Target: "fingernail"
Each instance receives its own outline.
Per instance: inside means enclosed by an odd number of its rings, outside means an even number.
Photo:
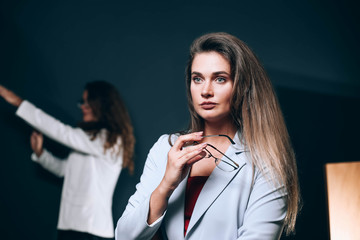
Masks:
[[[203,151],[205,149],[206,145],[205,143],[205,145],[203,144],[202,143],[198,149],[199,152]]]

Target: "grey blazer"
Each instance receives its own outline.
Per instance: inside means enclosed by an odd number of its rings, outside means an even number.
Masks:
[[[282,231],[287,206],[285,198],[286,193],[282,185],[275,185],[269,182],[258,169],[253,170],[249,154],[241,143],[237,133],[234,139],[236,144],[229,147],[225,154],[238,163],[240,167],[232,172],[225,172],[217,168],[214,169],[204,186],[198,198],[192,214],[186,235],[184,237],[184,202],[187,177],[183,180],[170,197],[168,203],[168,208],[163,215],[151,225],[147,225],[150,195],[158,185],[163,177],[165,172],[168,152],[171,147],[168,142],[168,135],[162,135],[149,152],[140,181],[136,187],[136,192],[131,196],[124,212],[118,221],[115,234],[117,240],[138,239],[150,239],[161,226],[164,239],[173,240],[184,239],[203,240],[251,239],[262,240],[279,239]],[[171,140],[176,141],[176,135]]]

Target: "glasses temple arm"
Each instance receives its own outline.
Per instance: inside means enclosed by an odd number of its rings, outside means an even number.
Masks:
[[[208,137],[215,137],[219,136],[221,137],[225,137],[232,143],[230,144],[235,144],[235,143],[229,136],[221,134],[217,135],[208,135],[202,136],[203,138]]]
[[[207,145],[211,147],[220,153],[224,156],[234,164],[237,166],[235,167],[239,167],[239,165],[234,161],[222,152],[212,145],[208,143]]]

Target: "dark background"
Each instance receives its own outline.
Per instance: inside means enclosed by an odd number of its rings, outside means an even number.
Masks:
[[[327,211],[324,172],[324,164],[328,162],[358,161],[359,133],[360,80],[358,75],[359,63],[359,50],[358,7],[355,1],[322,1],[318,0],[286,1],[230,1],[226,0],[182,1],[61,1],[31,1],[9,0],[0,2],[0,83],[64,122],[74,126],[82,118],[76,103],[81,96],[85,82],[100,79],[106,80],[116,85],[122,95],[131,115],[137,140],[136,149],[136,173],[130,177],[126,171],[122,171],[114,196],[113,212],[115,224],[120,216],[140,176],[149,149],[161,134],[177,131],[187,126],[188,118],[184,84],[184,72],[189,46],[196,37],[208,32],[223,31],[233,34],[246,42],[260,58],[274,83],[293,143],[297,158],[304,206],[298,218],[296,235],[285,239],[328,239]],[[1,157],[0,180],[0,239],[55,239],[62,181],[46,171],[30,160],[29,137],[32,129],[14,115],[15,109],[0,99],[0,141]],[[50,141],[46,141],[46,146],[64,157],[67,150]]]

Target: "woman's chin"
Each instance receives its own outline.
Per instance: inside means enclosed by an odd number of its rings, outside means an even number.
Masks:
[[[86,123],[91,122],[93,121],[93,119],[85,116],[84,116],[83,118],[83,122],[88,122]]]
[[[207,114],[200,115],[201,119],[202,117],[204,121],[211,123],[222,122],[224,123],[228,121],[229,119],[229,115],[224,115],[208,114]]]

